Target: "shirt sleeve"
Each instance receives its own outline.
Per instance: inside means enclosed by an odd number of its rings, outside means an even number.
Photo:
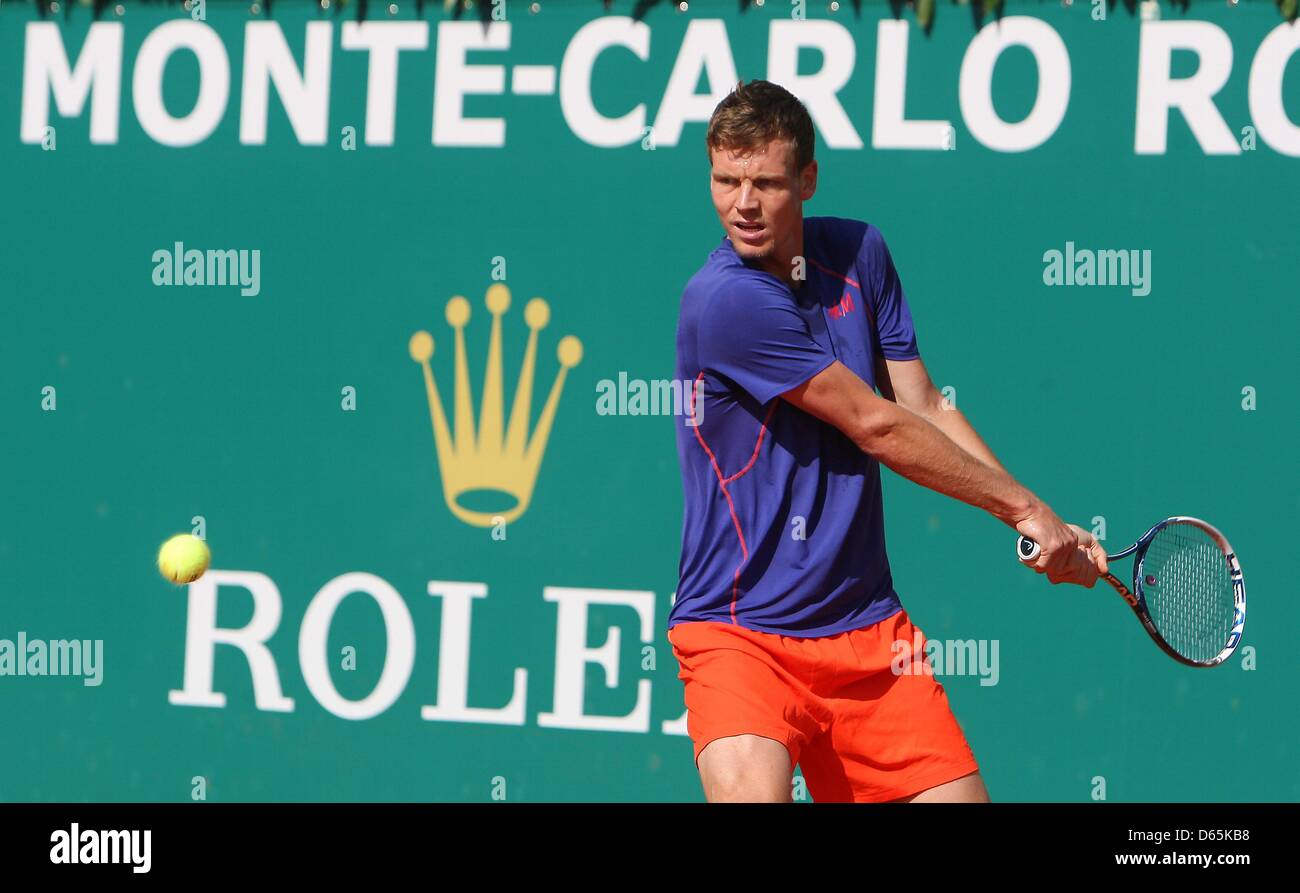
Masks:
[[[917,359],[920,355],[912,318],[902,286],[887,246],[878,228],[869,225],[865,234],[859,258],[874,289],[873,313],[881,352],[885,358],[895,360]]]
[[[835,356],[813,338],[807,322],[798,312],[790,295],[774,283],[755,278],[743,280],[716,295],[705,312],[698,327],[698,358],[702,368],[726,376],[762,405],[810,379],[835,361]]]

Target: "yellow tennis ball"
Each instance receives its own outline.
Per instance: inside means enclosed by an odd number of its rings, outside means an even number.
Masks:
[[[179,534],[167,540],[160,549],[158,556],[158,566],[161,573],[166,579],[178,584],[187,584],[200,578],[208,568],[210,560],[210,550],[203,540],[191,534]]]

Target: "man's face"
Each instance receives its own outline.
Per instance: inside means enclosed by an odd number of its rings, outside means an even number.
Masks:
[[[787,140],[777,139],[764,146],[750,150],[712,149],[711,189],[713,201],[721,222],[738,255],[748,261],[783,263],[798,253],[802,226],[802,202],[812,197],[816,182],[816,161],[809,163],[800,176],[796,175],[793,146]]]

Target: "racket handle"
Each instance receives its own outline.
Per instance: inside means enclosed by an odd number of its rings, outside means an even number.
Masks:
[[[1036,560],[1041,551],[1041,547],[1033,540],[1021,534],[1017,540],[1017,557],[1022,563],[1031,564]]]

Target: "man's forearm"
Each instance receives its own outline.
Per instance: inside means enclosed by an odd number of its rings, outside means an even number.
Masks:
[[[1037,499],[1029,490],[1018,483],[999,464],[963,418],[963,427],[972,437],[967,440],[981,448],[988,461],[959,445],[931,421],[896,404],[888,403],[869,430],[857,438],[859,447],[896,472],[919,484],[985,510],[1014,528],[1018,520],[1029,514]]]
[[[941,405],[928,410],[916,413],[936,427],[958,446],[986,465],[1005,472],[1004,468],[961,411],[954,405],[948,409]]]

